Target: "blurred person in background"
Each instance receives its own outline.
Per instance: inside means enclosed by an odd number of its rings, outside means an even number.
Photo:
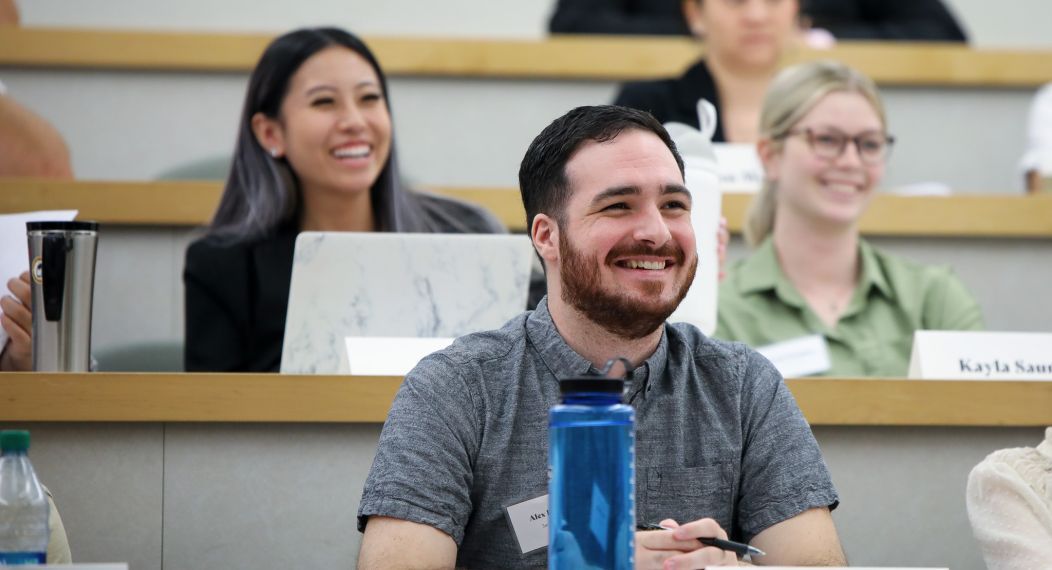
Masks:
[[[939,0],[803,0],[801,7],[803,19],[811,28],[823,30],[836,39],[859,40],[889,40],[967,42],[966,34],[949,9]],[[578,34],[657,35],[686,35],[692,32],[684,18],[682,5],[695,0],[558,0],[549,22],[549,30],[553,33]]]
[[[797,38],[799,8],[797,0],[689,0],[681,4],[689,28],[694,35],[705,42],[705,56],[690,67],[681,78],[630,83],[623,85],[614,103],[650,112],[662,123],[676,121],[698,128],[697,101],[703,98],[714,104],[719,112],[713,142],[754,143],[758,137],[758,117],[764,94],[770,81],[778,71],[783,54]]]
[[[1046,180],[1052,177],[1052,82],[1040,89],[1035,96],[1029,113],[1027,129],[1027,147],[1021,162],[1027,192],[1036,193],[1046,188]]]
[[[1034,447],[1007,448],[993,452],[973,468],[969,475],[966,494],[968,514],[973,533],[979,544],[988,570],[1014,570],[1045,568],[1052,562],[1052,427],[1047,427],[1042,442]]]
[[[71,179],[73,175],[68,147],[59,131],[45,119],[18,102],[8,93],[5,85],[0,81],[0,177],[22,177]],[[17,276],[3,276],[9,293],[0,298],[0,324],[9,338],[0,348],[0,371],[27,371],[32,369],[31,348],[31,302],[28,270]],[[18,26],[20,22],[18,9],[13,0],[0,0],[0,26]]]
[[[777,76],[764,100],[757,149],[765,170],[765,184],[751,205],[744,227],[746,240],[755,249],[748,257],[731,265],[719,291],[717,338],[742,341],[754,347],[820,334],[827,344],[832,367],[824,373],[835,376],[905,376],[915,330],[975,330],[983,327],[979,306],[957,277],[947,268],[922,266],[878,250],[860,237],[859,224],[883,177],[893,140],[888,131],[884,108],[873,81],[839,62],[817,61],[790,67]]]

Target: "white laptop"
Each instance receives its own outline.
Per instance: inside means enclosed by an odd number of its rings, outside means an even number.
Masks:
[[[302,232],[296,240],[280,372],[303,374],[336,374],[349,372],[345,340],[349,337],[455,337],[474,332],[498,328],[526,309],[533,252],[529,238],[523,235]]]

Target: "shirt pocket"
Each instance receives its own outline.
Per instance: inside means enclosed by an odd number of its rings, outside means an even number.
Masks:
[[[726,530],[730,530],[733,500],[731,489],[730,465],[723,463],[698,467],[650,467],[647,471],[647,483],[645,504],[639,507],[639,523],[656,523],[669,517],[681,524],[703,518],[714,518]]]

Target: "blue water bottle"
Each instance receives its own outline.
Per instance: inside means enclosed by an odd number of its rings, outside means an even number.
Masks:
[[[623,403],[624,380],[602,376],[586,376],[560,380],[561,403],[550,409],[549,434],[549,535],[548,566],[550,570],[575,569],[631,570],[634,566],[635,495],[634,408]]]

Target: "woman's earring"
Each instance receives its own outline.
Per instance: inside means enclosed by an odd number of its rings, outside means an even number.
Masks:
[[[271,149],[270,147],[270,154],[273,158],[277,158],[279,157],[279,153],[277,148],[276,147],[272,147]]]

